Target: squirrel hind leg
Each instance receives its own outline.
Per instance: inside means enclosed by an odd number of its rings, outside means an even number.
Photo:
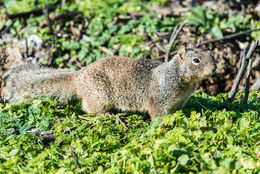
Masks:
[[[101,101],[88,99],[86,98],[82,98],[82,106],[83,110],[87,113],[92,113],[98,115],[106,113],[112,109],[113,107],[114,106],[110,103],[104,100]]]
[[[153,107],[155,106],[151,106],[148,110],[148,112],[152,120],[154,120],[156,117],[165,115],[168,113],[163,110],[164,109]]]
[[[166,115],[168,114],[167,105],[166,103],[162,101],[157,99],[157,97],[151,96],[148,99],[147,104],[146,102],[145,107],[149,114],[152,120],[154,120],[156,117]]]

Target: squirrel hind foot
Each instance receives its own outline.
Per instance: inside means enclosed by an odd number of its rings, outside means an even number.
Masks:
[[[93,97],[92,100],[90,99],[83,98],[82,101],[82,106],[83,110],[87,113],[94,113],[96,114],[101,113],[105,113],[109,111],[114,108],[114,105],[110,103],[103,100],[104,101],[97,101],[96,99],[94,103],[93,101]]]

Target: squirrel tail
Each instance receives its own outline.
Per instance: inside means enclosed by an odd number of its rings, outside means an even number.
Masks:
[[[13,103],[17,103],[26,102],[27,99],[26,96],[35,97],[39,97],[43,96],[48,97],[56,97],[59,101],[63,103],[69,100],[76,94],[76,90],[73,78],[74,72],[70,70],[63,70],[48,68],[40,68],[39,66],[32,64],[23,64],[15,67],[11,69],[4,74],[3,78],[5,82],[5,86],[3,89],[3,94],[5,99],[9,102]]]

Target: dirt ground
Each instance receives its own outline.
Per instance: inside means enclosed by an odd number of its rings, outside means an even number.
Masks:
[[[221,43],[215,44],[215,46],[213,50],[212,49],[212,54],[215,59],[217,63],[217,70],[215,75],[211,78],[205,80],[201,82],[199,89],[204,91],[212,95],[215,95],[222,92],[229,92],[232,87],[233,84],[236,76],[238,72],[240,63],[240,54],[242,54],[239,50],[237,43],[227,42],[225,43]],[[252,85],[260,75],[260,57],[259,53],[255,52],[253,56],[254,60],[252,68],[250,84]],[[239,86],[239,89],[244,89],[245,79],[245,74],[243,78],[243,79]]]

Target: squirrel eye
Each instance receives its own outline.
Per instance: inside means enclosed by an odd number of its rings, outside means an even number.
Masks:
[[[200,61],[198,58],[193,58],[193,62],[197,64],[201,62]]]

